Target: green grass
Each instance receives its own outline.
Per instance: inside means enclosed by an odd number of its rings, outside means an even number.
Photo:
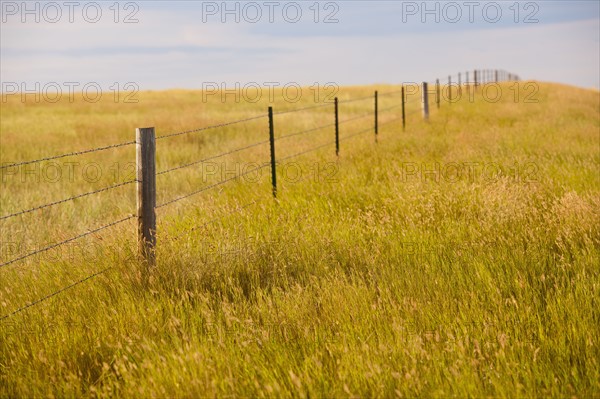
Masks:
[[[158,210],[158,264],[145,282],[135,255],[135,220],[0,269],[0,314],[5,314],[109,266],[111,270],[0,322],[0,395],[4,397],[90,396],[145,397],[485,397],[600,397],[600,278],[599,92],[540,82],[539,103],[515,102],[510,94],[494,104],[477,99],[432,109],[430,124],[411,113],[404,133],[397,120],[381,127],[377,145],[371,132],[342,142],[339,160],[332,145],[280,164],[278,200],[272,199],[268,167],[258,178],[232,182]],[[21,104],[16,97],[2,105],[2,162],[17,161],[131,140],[136,127],[156,125],[158,135],[266,113],[266,104],[202,103],[200,92],[141,92],[139,104]],[[2,261],[78,234],[135,212],[134,184],[0,222],[2,226]],[[4,174],[0,196],[2,215],[132,178],[133,146],[59,161],[63,173],[69,160],[96,167],[104,173],[98,181],[87,181],[81,173],[52,182],[41,174]],[[157,141],[158,171],[269,138],[266,119]],[[158,204],[231,176],[226,173],[269,160],[268,144],[218,159],[210,168],[188,168],[158,177]],[[275,117],[277,136],[332,122],[332,107]],[[333,140],[332,128],[276,141],[278,159]],[[341,105],[341,120],[371,110],[372,100]],[[372,125],[371,118],[342,125],[342,138]],[[342,88],[340,98],[368,96],[374,87]],[[276,111],[310,105],[309,98],[297,104],[275,103]],[[398,96],[381,97],[381,109],[398,103]],[[398,108],[381,115],[381,123],[398,118]],[[300,168],[304,179],[295,183],[291,173]],[[418,110],[418,99],[412,98],[408,111]],[[380,93],[398,88],[379,86]]]

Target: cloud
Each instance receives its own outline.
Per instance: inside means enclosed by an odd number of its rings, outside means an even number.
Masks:
[[[222,23],[218,20],[203,23],[200,6],[178,3],[171,8],[162,3],[141,3],[137,24],[114,23],[110,14],[94,25],[80,19],[72,23],[23,24],[14,19],[2,25],[0,69],[3,81],[24,82],[98,82],[105,88],[116,82],[136,82],[142,90],[179,87],[200,88],[203,82],[235,83],[292,82],[308,85],[315,83],[361,84],[429,80],[472,68],[501,68],[513,71],[527,78],[599,87],[599,18],[582,20],[582,10],[590,10],[579,4],[565,14],[566,22],[557,17],[557,5],[540,10],[540,15],[559,22],[531,24],[466,24],[449,30],[447,25],[417,23],[407,27],[391,21],[398,20],[398,4],[370,8],[366,2],[357,2],[355,6],[339,9],[339,23],[323,27],[309,19],[298,24],[275,24]]]

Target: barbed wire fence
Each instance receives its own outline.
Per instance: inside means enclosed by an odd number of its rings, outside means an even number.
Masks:
[[[138,222],[138,251],[143,267],[150,271],[155,262],[156,238],[156,210],[234,181],[267,167],[271,169],[272,196],[277,198],[277,164],[333,145],[339,157],[341,142],[372,132],[377,143],[379,128],[396,122],[405,131],[408,118],[420,113],[426,121],[429,117],[429,94],[435,94],[435,104],[439,109],[443,90],[447,90],[446,97],[450,105],[453,101],[453,90],[458,96],[464,89],[469,90],[485,84],[520,80],[517,75],[501,70],[475,70],[448,76],[446,85],[437,80],[415,85],[421,93],[421,109],[406,112],[407,96],[407,85],[403,84],[400,90],[381,93],[376,92],[371,96],[342,100],[335,97],[334,102],[275,112],[270,106],[266,115],[258,115],[242,119],[199,128],[156,136],[154,127],[136,129],[136,140],[36,159],[0,165],[0,171],[38,163],[132,146],[136,146],[136,178],[48,203],[0,216],[1,222],[48,208],[68,203],[78,199],[107,192],[136,183],[137,195],[137,212],[86,231],[61,241],[46,245],[34,251],[24,253],[0,263],[0,270],[34,256],[137,218]],[[225,152],[156,172],[156,141],[267,119],[270,138]],[[205,162],[269,144],[270,160],[248,170],[181,196],[156,204],[156,177],[201,164]],[[333,122],[276,137],[274,117],[325,108],[333,106],[334,110]],[[276,160],[275,142],[320,131],[329,128],[335,128],[335,139]],[[114,267],[108,267],[78,280],[60,289],[19,307],[0,317],[0,322],[106,273]],[[339,106],[368,100],[374,100],[374,111],[340,120]],[[340,136],[340,126],[373,116],[373,126]],[[187,232],[199,229],[259,203],[260,198],[247,203],[228,213],[191,228]],[[401,94],[400,103],[379,110],[379,98],[391,96]],[[401,107],[401,115],[383,123],[379,123],[379,115]],[[177,240],[185,235],[185,231],[171,239]],[[436,87],[433,91],[428,88],[432,86]]]

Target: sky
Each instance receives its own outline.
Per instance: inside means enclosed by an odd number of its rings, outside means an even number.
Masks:
[[[558,82],[588,88],[600,88],[600,1],[458,1],[454,2],[366,1],[168,1],[25,2],[1,0],[0,71],[3,94],[21,87],[29,90],[80,89],[92,83],[106,90],[133,84],[140,90],[199,89],[215,84],[229,87],[253,85],[321,84],[354,85],[429,81],[473,69],[502,69],[518,74],[521,79]]]

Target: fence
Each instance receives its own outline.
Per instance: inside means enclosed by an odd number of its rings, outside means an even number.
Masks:
[[[276,113],[273,107],[269,107],[266,114],[185,131],[156,136],[154,127],[136,129],[136,140],[111,145],[0,166],[0,170],[92,153],[102,152],[123,147],[136,146],[136,178],[6,215],[0,216],[0,221],[3,221],[125,186],[136,184],[137,196],[137,211],[135,215],[130,215],[80,234],[4,261],[0,265],[0,270],[8,266],[27,259],[31,257],[121,224],[129,220],[137,218],[137,232],[138,252],[145,272],[149,272],[156,261],[156,241],[157,223],[156,210],[238,179],[248,174],[270,166],[272,196],[276,198],[278,194],[277,175],[277,163],[287,160],[330,146],[338,157],[340,153],[340,142],[370,132],[374,132],[374,141],[378,142],[379,128],[384,125],[379,122],[379,117],[382,113],[401,107],[400,116],[385,123],[397,122],[402,129],[406,129],[407,117],[420,112],[425,121],[429,119],[429,94],[435,94],[435,107],[440,108],[442,87],[438,78],[435,82],[423,82],[421,86],[421,110],[406,113],[406,100],[405,83],[397,91],[382,93],[375,91],[373,96],[356,98],[342,101],[335,97],[333,104],[327,103]],[[268,119],[268,131],[264,131],[268,139],[213,156],[156,172],[156,147],[158,141],[174,137],[241,124],[260,119]],[[211,160],[269,143],[269,161],[257,167],[157,205],[156,200],[156,177],[178,170],[198,165]],[[275,116],[312,110],[332,106],[331,123],[275,138]],[[461,72],[454,76],[449,76],[447,86],[449,104],[453,102],[452,91],[454,86],[456,93],[488,83],[495,83],[503,81],[519,81],[519,76],[500,70],[473,70],[471,79],[467,71],[463,81]],[[302,135],[332,127],[333,139],[324,144],[278,159],[276,155],[276,141]],[[340,104],[367,100],[372,98],[374,106],[373,111],[341,120],[339,108]],[[1,321],[24,310],[94,278],[108,271],[109,267],[77,281],[59,290],[18,308],[11,313],[0,316]],[[373,126],[350,134],[340,138],[340,125],[365,118],[373,116]],[[401,94],[401,100],[399,104],[383,109],[379,109],[379,98],[394,94]],[[430,93],[429,84],[435,85],[435,91]]]

